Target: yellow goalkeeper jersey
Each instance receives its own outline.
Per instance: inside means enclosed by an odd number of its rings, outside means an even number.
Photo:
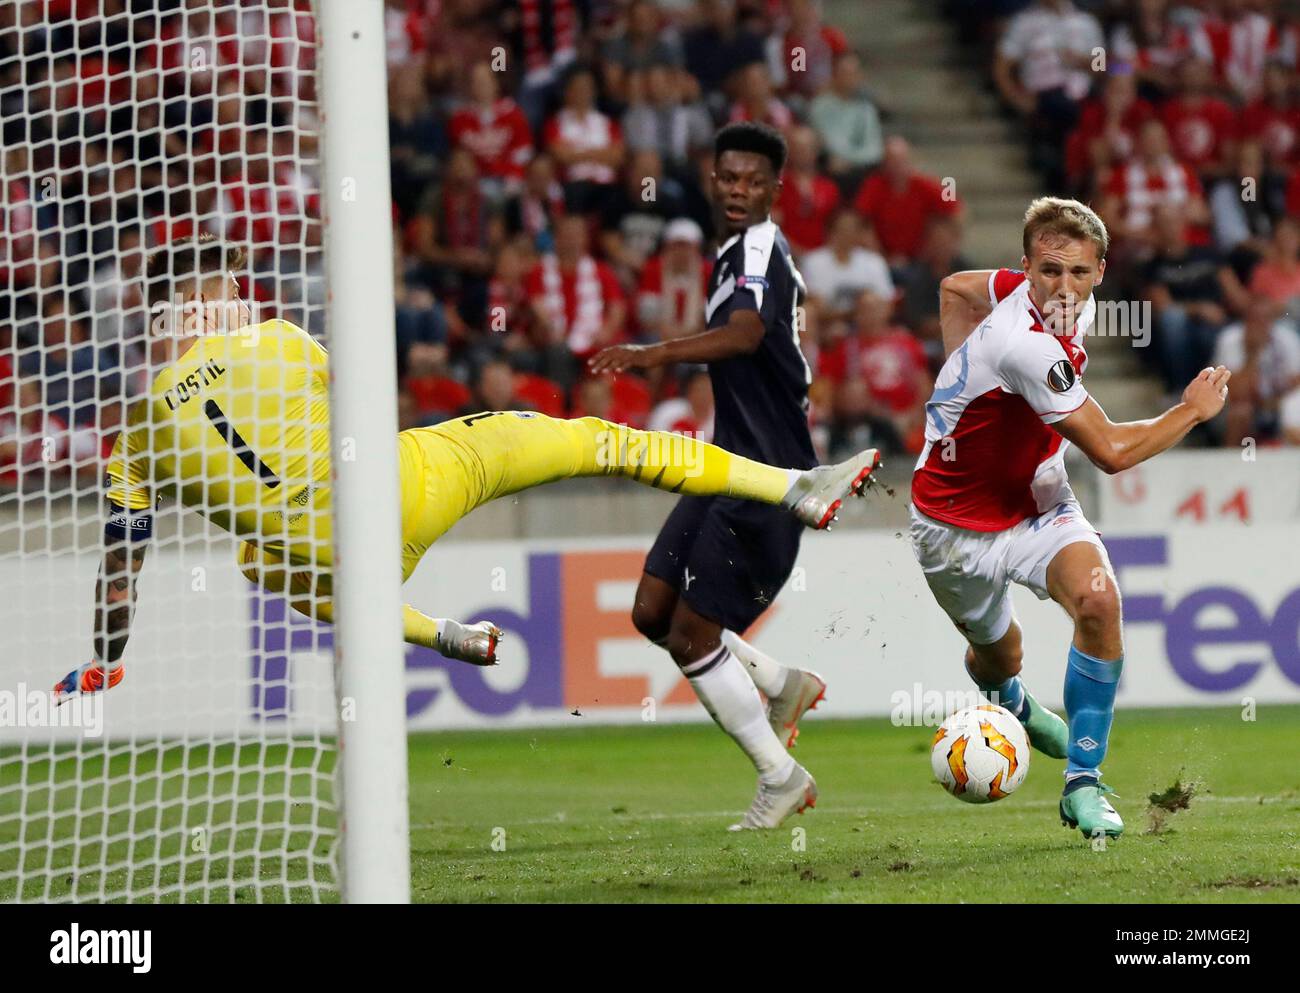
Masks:
[[[289,322],[273,320],[229,334],[202,336],[182,356],[157,374],[147,395],[134,404],[108,462],[109,501],[128,512],[152,509],[159,494],[173,495],[232,533],[300,561],[310,559],[312,546],[328,539],[328,514],[314,511],[329,507],[330,449],[327,353],[309,334]]]

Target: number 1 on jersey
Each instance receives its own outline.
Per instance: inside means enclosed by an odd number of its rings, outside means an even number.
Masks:
[[[260,478],[267,487],[273,489],[279,486],[280,482],[274,471],[255,454],[216,402],[210,399],[204,405],[204,412],[214,427],[249,471]]]

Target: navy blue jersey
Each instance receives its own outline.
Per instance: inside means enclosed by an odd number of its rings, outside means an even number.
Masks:
[[[710,277],[705,317],[709,330],[725,326],[734,310],[757,310],[765,328],[763,339],[754,353],[709,363],[715,403],[714,443],[734,453],[784,468],[809,468],[817,464],[808,424],[810,370],[799,347],[796,312],[806,295],[806,288],[791,256],[789,245],[779,228],[770,219],[724,241]]]

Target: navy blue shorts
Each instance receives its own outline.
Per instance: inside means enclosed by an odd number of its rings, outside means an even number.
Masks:
[[[743,633],[774,599],[791,574],[798,555],[803,525],[787,511],[775,506],[723,497],[683,496],[668,517],[646,559],[645,572],[670,584],[696,613],[738,633]]]

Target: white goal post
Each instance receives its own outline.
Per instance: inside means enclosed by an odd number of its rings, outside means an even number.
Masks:
[[[0,3],[0,586],[5,665],[0,668],[0,902],[410,902],[410,871],[397,453],[396,375],[383,0],[103,0],[92,16],[87,5],[21,0]],[[327,476],[311,431],[260,428],[300,421],[310,384],[287,350],[272,381],[299,384],[281,391],[235,387],[209,365],[196,386],[229,472],[227,493],[256,466],[253,489],[290,515],[328,484],[331,500],[333,626],[293,609],[291,598],[257,584],[267,553],[184,505],[173,485],[149,482],[152,527],[118,687],[52,709],[53,683],[92,658],[107,508],[109,451],[157,377],[185,359],[144,278],[144,261],[157,249],[203,233],[247,255],[238,277],[254,317],[244,328],[304,329],[330,352],[330,462]],[[149,451],[155,466],[210,456],[177,440],[171,452]],[[316,590],[323,567],[293,567]],[[260,489],[268,473],[290,485]]]
[[[333,350],[333,470],[335,475],[337,636],[335,644],[340,723],[344,897],[350,902],[409,902],[409,836],[403,640],[401,635],[395,338],[383,0],[320,0],[327,258]]]

